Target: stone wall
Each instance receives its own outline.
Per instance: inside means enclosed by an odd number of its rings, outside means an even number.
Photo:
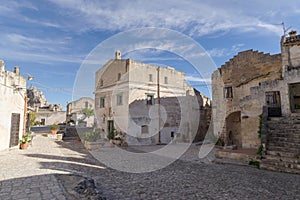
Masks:
[[[157,143],[156,139],[143,139],[141,132],[142,127],[149,119],[149,112],[158,113],[154,110],[157,109],[158,79],[159,74],[160,94],[162,101],[169,98],[173,98],[189,96],[195,99],[193,109],[197,109],[198,105],[194,90],[186,84],[184,77],[184,73],[178,71],[171,67],[164,68],[148,64],[137,62],[129,59],[123,60],[119,58],[111,60],[100,69],[96,73],[95,109],[98,128],[102,128],[107,132],[107,120],[114,120],[116,129],[126,132],[130,135],[128,144]],[[168,126],[164,127],[162,138],[163,142],[169,142],[171,137],[171,132],[178,132],[192,134],[193,125],[189,124],[187,120],[199,118],[199,108],[196,116],[184,117],[186,123],[182,127],[186,127],[181,130],[176,130],[170,124],[170,122],[167,122]],[[183,105],[181,112],[177,113],[176,108],[172,109],[175,111],[170,119],[176,117],[190,113],[188,107]],[[146,105],[146,101],[147,95],[152,95],[153,99],[153,105],[148,107],[153,109],[143,109]],[[157,132],[158,120],[154,117],[152,122],[157,125],[150,125],[150,132]],[[165,107],[168,109],[179,104],[170,102],[161,107],[163,114]],[[138,117],[132,120],[132,109],[137,113],[141,112]],[[105,106],[100,109],[100,102],[103,97],[105,100]],[[117,103],[119,96],[123,96],[121,105]],[[133,106],[138,102],[143,102],[143,105],[137,107]],[[209,102],[206,97],[202,102]],[[137,138],[142,138],[141,141],[137,141]],[[180,106],[186,102],[181,102]],[[196,130],[193,134],[197,132]]]
[[[36,113],[37,116],[36,121],[40,121],[45,120],[45,124],[43,125],[49,125],[53,124],[64,123],[66,120],[66,112],[64,111],[59,111],[57,112],[40,112]]]
[[[74,121],[77,126],[78,124],[78,120],[82,119],[84,118],[84,113],[83,115],[82,110],[86,108],[94,110],[94,106],[95,102],[94,99],[93,99],[89,97],[83,97],[75,101],[71,102],[67,104],[66,119],[67,122],[69,122],[72,120]],[[86,126],[91,127],[94,125],[94,116],[90,116],[92,117],[86,118],[85,117],[84,122],[86,123]]]
[[[282,37],[281,43],[282,59],[283,72],[282,72],[284,80],[284,84],[282,88],[282,92],[283,96],[282,101],[282,113],[285,115],[289,115],[291,112],[290,96],[289,91],[290,90],[289,85],[291,84],[300,83],[300,48],[299,43],[300,45],[300,39],[299,35],[291,35],[288,37]],[[300,96],[300,93],[297,94]]]
[[[259,116],[262,112],[262,108],[265,103],[265,91],[272,90],[272,87],[261,84],[270,81],[282,80],[282,72],[281,55],[279,54],[273,55],[251,50],[240,52],[240,53],[231,59],[214,72],[212,76],[213,98],[213,108],[214,134],[220,134],[226,144],[229,140],[230,135],[234,135],[236,145],[244,148],[257,147],[260,141],[257,134],[259,123]],[[225,87],[232,87],[232,97],[226,98],[224,93]],[[237,115],[235,114],[240,113],[240,121],[236,122],[237,117],[232,117],[232,114]],[[239,127],[235,127],[237,123]]]
[[[17,125],[11,123],[12,115],[13,113],[20,116],[19,124],[18,139],[20,139],[22,135],[24,128],[23,124],[24,120],[24,108],[26,88],[26,79],[19,74],[19,69],[14,71],[15,73],[8,71],[4,70],[3,66],[0,71],[0,111],[1,115],[0,126],[0,150],[6,149],[10,147],[10,143],[11,129],[12,125]]]

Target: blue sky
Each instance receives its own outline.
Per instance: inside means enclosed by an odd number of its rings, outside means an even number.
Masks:
[[[95,47],[117,34],[139,28],[154,27],[170,29],[189,36],[203,47],[213,60],[217,68],[240,51],[252,49],[274,54],[280,52],[280,39],[283,34],[282,22],[284,22],[286,29],[291,28],[300,31],[299,21],[300,17],[300,2],[293,0],[280,1],[278,0],[268,1],[251,0],[247,1],[237,0],[210,0],[204,1],[190,0],[184,1],[180,0],[164,1],[155,0],[151,1],[131,1],[120,0],[116,1],[70,0],[57,0],[7,1],[1,0],[0,7],[0,23],[1,27],[0,38],[0,59],[4,60],[6,64],[5,68],[12,71],[14,66],[20,66],[21,72],[25,77],[29,73],[35,77],[34,81],[28,82],[27,86],[34,85],[41,89],[51,103],[59,103],[64,105],[79,96],[73,95],[73,87],[78,77],[77,72],[82,71],[81,65]],[[192,69],[187,62],[171,52],[140,48],[139,50],[124,53],[124,57],[129,57],[139,61],[164,65],[170,65],[186,72],[189,80],[201,90],[202,80]],[[81,77],[81,81],[93,82],[94,77],[88,76]],[[99,60],[96,65],[106,62],[98,54]],[[113,58],[115,52],[107,52]]]

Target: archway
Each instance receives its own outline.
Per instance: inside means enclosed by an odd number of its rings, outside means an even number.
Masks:
[[[242,146],[241,126],[241,112],[239,111],[229,114],[226,118],[226,139],[225,144],[230,145],[235,145],[239,148],[243,147]]]

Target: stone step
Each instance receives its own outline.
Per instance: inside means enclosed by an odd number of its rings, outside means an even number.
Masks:
[[[273,140],[269,140],[268,142],[268,146],[275,146],[284,147],[288,147],[295,148],[300,150],[300,143],[294,142],[279,141]]]
[[[263,169],[274,171],[281,172],[292,173],[296,174],[300,174],[300,169],[296,169],[285,167],[277,166],[275,165],[262,162],[260,164],[260,168]]]
[[[293,124],[298,125],[300,124],[300,120],[286,119],[284,120],[269,120],[268,119],[267,124],[272,125],[279,125],[277,124],[284,125],[291,125]]]
[[[268,117],[268,120],[274,121],[278,121],[291,120],[299,120],[300,122],[300,115],[298,114],[294,115],[294,114],[290,116],[276,117]]]
[[[300,157],[296,158],[282,157],[270,155],[265,155],[263,161],[267,160],[270,161],[284,162],[291,163],[300,164]]]
[[[279,133],[268,133],[268,138],[271,139],[276,138],[274,139],[279,138],[281,138],[294,139],[297,144],[300,140],[300,135],[293,134]]]
[[[284,137],[277,137],[271,136],[267,139],[271,142],[276,142],[280,143],[280,142],[295,143],[300,143],[300,139],[296,139],[291,137],[290,138]]]
[[[296,163],[284,162],[285,161],[273,160],[267,160],[265,159],[261,161],[261,163],[271,165],[278,167],[287,168],[296,169],[300,170],[300,164]]]
[[[298,153],[290,152],[279,151],[271,150],[267,150],[267,155],[271,155],[275,156],[284,157],[295,158],[299,156],[299,155]]]
[[[276,151],[287,152],[294,153],[297,154],[295,155],[300,154],[300,150],[299,148],[289,147],[285,147],[270,145],[267,146],[267,151]]]
[[[300,124],[299,126],[293,125],[283,126],[278,124],[276,125],[269,126],[268,124],[268,128],[267,130],[271,132],[287,133],[293,133],[300,134]]]

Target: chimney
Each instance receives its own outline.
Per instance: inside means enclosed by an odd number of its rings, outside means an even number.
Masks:
[[[16,75],[20,75],[20,70],[18,66],[15,66],[14,68],[14,72]]]
[[[120,60],[121,58],[121,54],[120,50],[116,50],[115,55],[115,59]]]
[[[2,60],[0,60],[0,71],[4,71],[5,67],[4,69],[5,65],[5,62]]]
[[[297,31],[293,30],[292,29],[289,33],[289,35],[290,37],[295,36],[297,35]]]

